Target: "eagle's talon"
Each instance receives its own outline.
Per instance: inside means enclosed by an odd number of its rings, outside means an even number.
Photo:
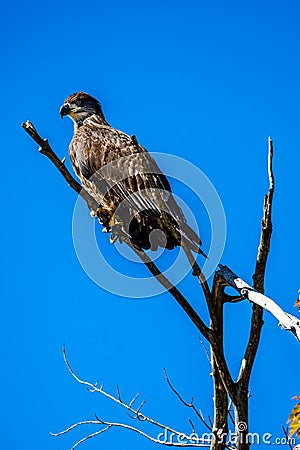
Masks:
[[[112,244],[116,244],[114,243],[118,240],[118,236],[116,235],[111,234],[110,239],[110,243]]]

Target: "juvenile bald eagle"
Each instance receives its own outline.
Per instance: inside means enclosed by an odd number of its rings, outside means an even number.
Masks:
[[[187,223],[182,211],[174,199],[168,180],[160,170],[151,155],[139,144],[134,136],[130,136],[111,127],[106,120],[99,102],[91,96],[82,92],[77,92],[66,99],[60,110],[61,117],[68,115],[74,122],[74,134],[69,147],[69,153],[73,168],[83,186],[99,205],[98,214],[100,220],[107,230],[113,232],[119,227],[138,248],[157,250],[158,246],[171,249],[184,243],[192,250],[198,253],[203,253],[200,249],[201,243],[200,239]]]

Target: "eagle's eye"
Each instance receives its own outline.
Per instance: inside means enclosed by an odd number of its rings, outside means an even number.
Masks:
[[[82,99],[78,99],[74,101],[74,104],[77,106],[82,106],[83,102],[83,100]]]

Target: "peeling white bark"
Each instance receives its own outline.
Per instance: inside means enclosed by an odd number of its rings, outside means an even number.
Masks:
[[[291,331],[300,343],[300,319],[286,312],[273,300],[257,291],[242,279],[235,274],[226,266],[220,265],[219,275],[228,283],[228,285],[236,289],[241,295],[249,300],[249,301],[258,305],[269,312],[278,320],[278,324],[282,329]]]

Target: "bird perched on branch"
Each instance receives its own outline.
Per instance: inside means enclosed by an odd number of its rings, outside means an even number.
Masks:
[[[107,231],[111,232],[113,237],[120,237],[118,230],[128,237],[133,245],[141,249],[150,249],[155,250],[159,247],[171,249],[184,244],[191,250],[204,254],[200,248],[201,244],[200,238],[187,223],[182,211],[176,202],[172,194],[169,182],[147,150],[139,144],[134,136],[130,136],[111,127],[106,120],[98,100],[83,92],[77,92],[66,99],[60,110],[60,114],[62,118],[67,115],[74,121],[74,134],[69,147],[69,153],[74,171],[89,194],[95,199],[99,206],[96,214]]]

